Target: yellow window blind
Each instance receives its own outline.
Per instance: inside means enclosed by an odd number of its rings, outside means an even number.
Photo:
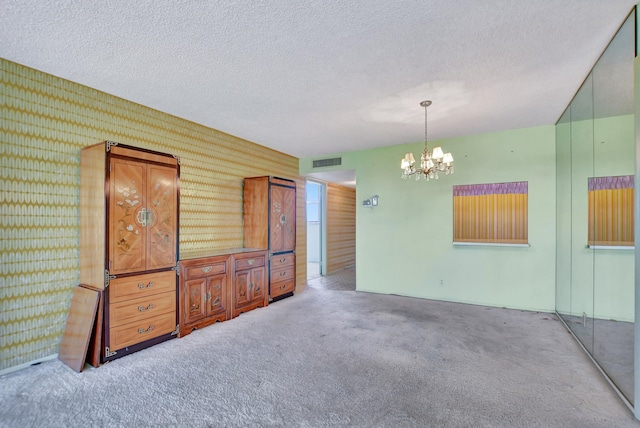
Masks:
[[[519,244],[528,244],[528,181],[518,182],[481,184],[453,186],[454,198],[454,242],[500,243]]]

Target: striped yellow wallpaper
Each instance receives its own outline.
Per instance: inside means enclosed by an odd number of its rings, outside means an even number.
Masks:
[[[298,176],[298,159],[216,130],[5,60],[0,58],[0,224],[0,370],[52,355],[57,352],[66,317],[72,289],[79,281],[78,259],[79,243],[79,155],[82,147],[108,140],[176,155],[181,158],[180,247],[185,250],[204,248],[224,249],[241,247],[243,238],[242,217],[242,185],[244,176],[275,175],[295,179],[298,185],[298,253],[297,274],[299,284],[304,284],[306,272],[304,180]]]
[[[356,208],[356,193],[354,189],[338,185],[331,183],[327,183],[326,190],[327,196],[326,211],[327,237],[326,248],[327,258],[326,269],[328,275],[345,268],[355,265],[356,261],[355,255]]]

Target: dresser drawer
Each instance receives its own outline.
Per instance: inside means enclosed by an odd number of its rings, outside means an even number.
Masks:
[[[117,278],[110,281],[109,290],[110,303],[113,303],[134,298],[156,294],[169,291],[175,291],[176,287],[176,274],[174,270],[162,272],[132,276],[131,277]]]
[[[171,291],[163,293],[114,303],[109,305],[109,322],[111,327],[115,327],[127,323],[134,322],[160,314],[170,312],[175,314],[176,308],[176,295],[175,291]]]
[[[260,254],[262,255],[252,257],[240,258],[235,258],[235,269],[237,270],[250,269],[255,267],[264,266],[265,264],[265,254]]]
[[[273,298],[280,296],[280,295],[295,291],[295,280],[291,279],[286,281],[271,283],[270,288],[270,297]]]
[[[190,267],[186,267],[186,279],[188,280],[201,278],[219,274],[223,274],[226,273],[226,262],[217,262],[213,263],[208,263],[196,266]]]
[[[109,331],[110,343],[110,349],[116,350],[142,342],[174,331],[176,327],[176,317],[175,312],[171,313],[161,314],[154,317],[143,319],[116,327],[112,327]]]
[[[276,269],[272,269],[270,273],[270,283],[279,282],[289,280],[294,278],[295,270],[294,265],[289,267],[282,268]]]
[[[270,261],[271,265],[271,269],[277,269],[285,267],[294,266],[295,264],[295,254],[291,253],[287,253],[289,254],[272,255]]]

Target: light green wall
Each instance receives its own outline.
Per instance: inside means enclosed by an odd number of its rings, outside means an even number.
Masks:
[[[553,126],[546,126],[464,137],[432,142],[430,146],[441,145],[454,156],[456,172],[453,176],[442,176],[438,181],[401,180],[400,160],[407,150],[419,155],[423,148],[423,142],[341,154],[343,169],[355,169],[357,177],[356,248],[357,290],[530,310],[554,311],[555,297],[555,130]],[[529,181],[529,247],[456,247],[452,245],[453,185],[504,182]],[[380,195],[380,205],[375,208],[364,208],[360,202],[374,194]],[[311,173],[312,158],[300,159],[300,174]]]

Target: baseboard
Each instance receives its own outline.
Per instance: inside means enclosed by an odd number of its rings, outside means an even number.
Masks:
[[[487,307],[499,309],[515,310],[551,314],[555,314],[555,309],[547,308],[524,307],[518,306],[509,306],[492,304],[487,302],[481,302],[465,300],[449,300],[444,298],[428,296],[399,293],[384,292],[377,290],[370,290],[356,287],[356,292],[361,292],[375,294],[395,296],[435,301],[441,302],[462,304],[476,306]]]
[[[27,368],[33,365],[39,364],[43,362],[54,360],[58,358],[58,353],[52,355],[35,360],[25,363],[10,367],[6,369],[0,370],[0,376],[1,376],[17,371]]]

